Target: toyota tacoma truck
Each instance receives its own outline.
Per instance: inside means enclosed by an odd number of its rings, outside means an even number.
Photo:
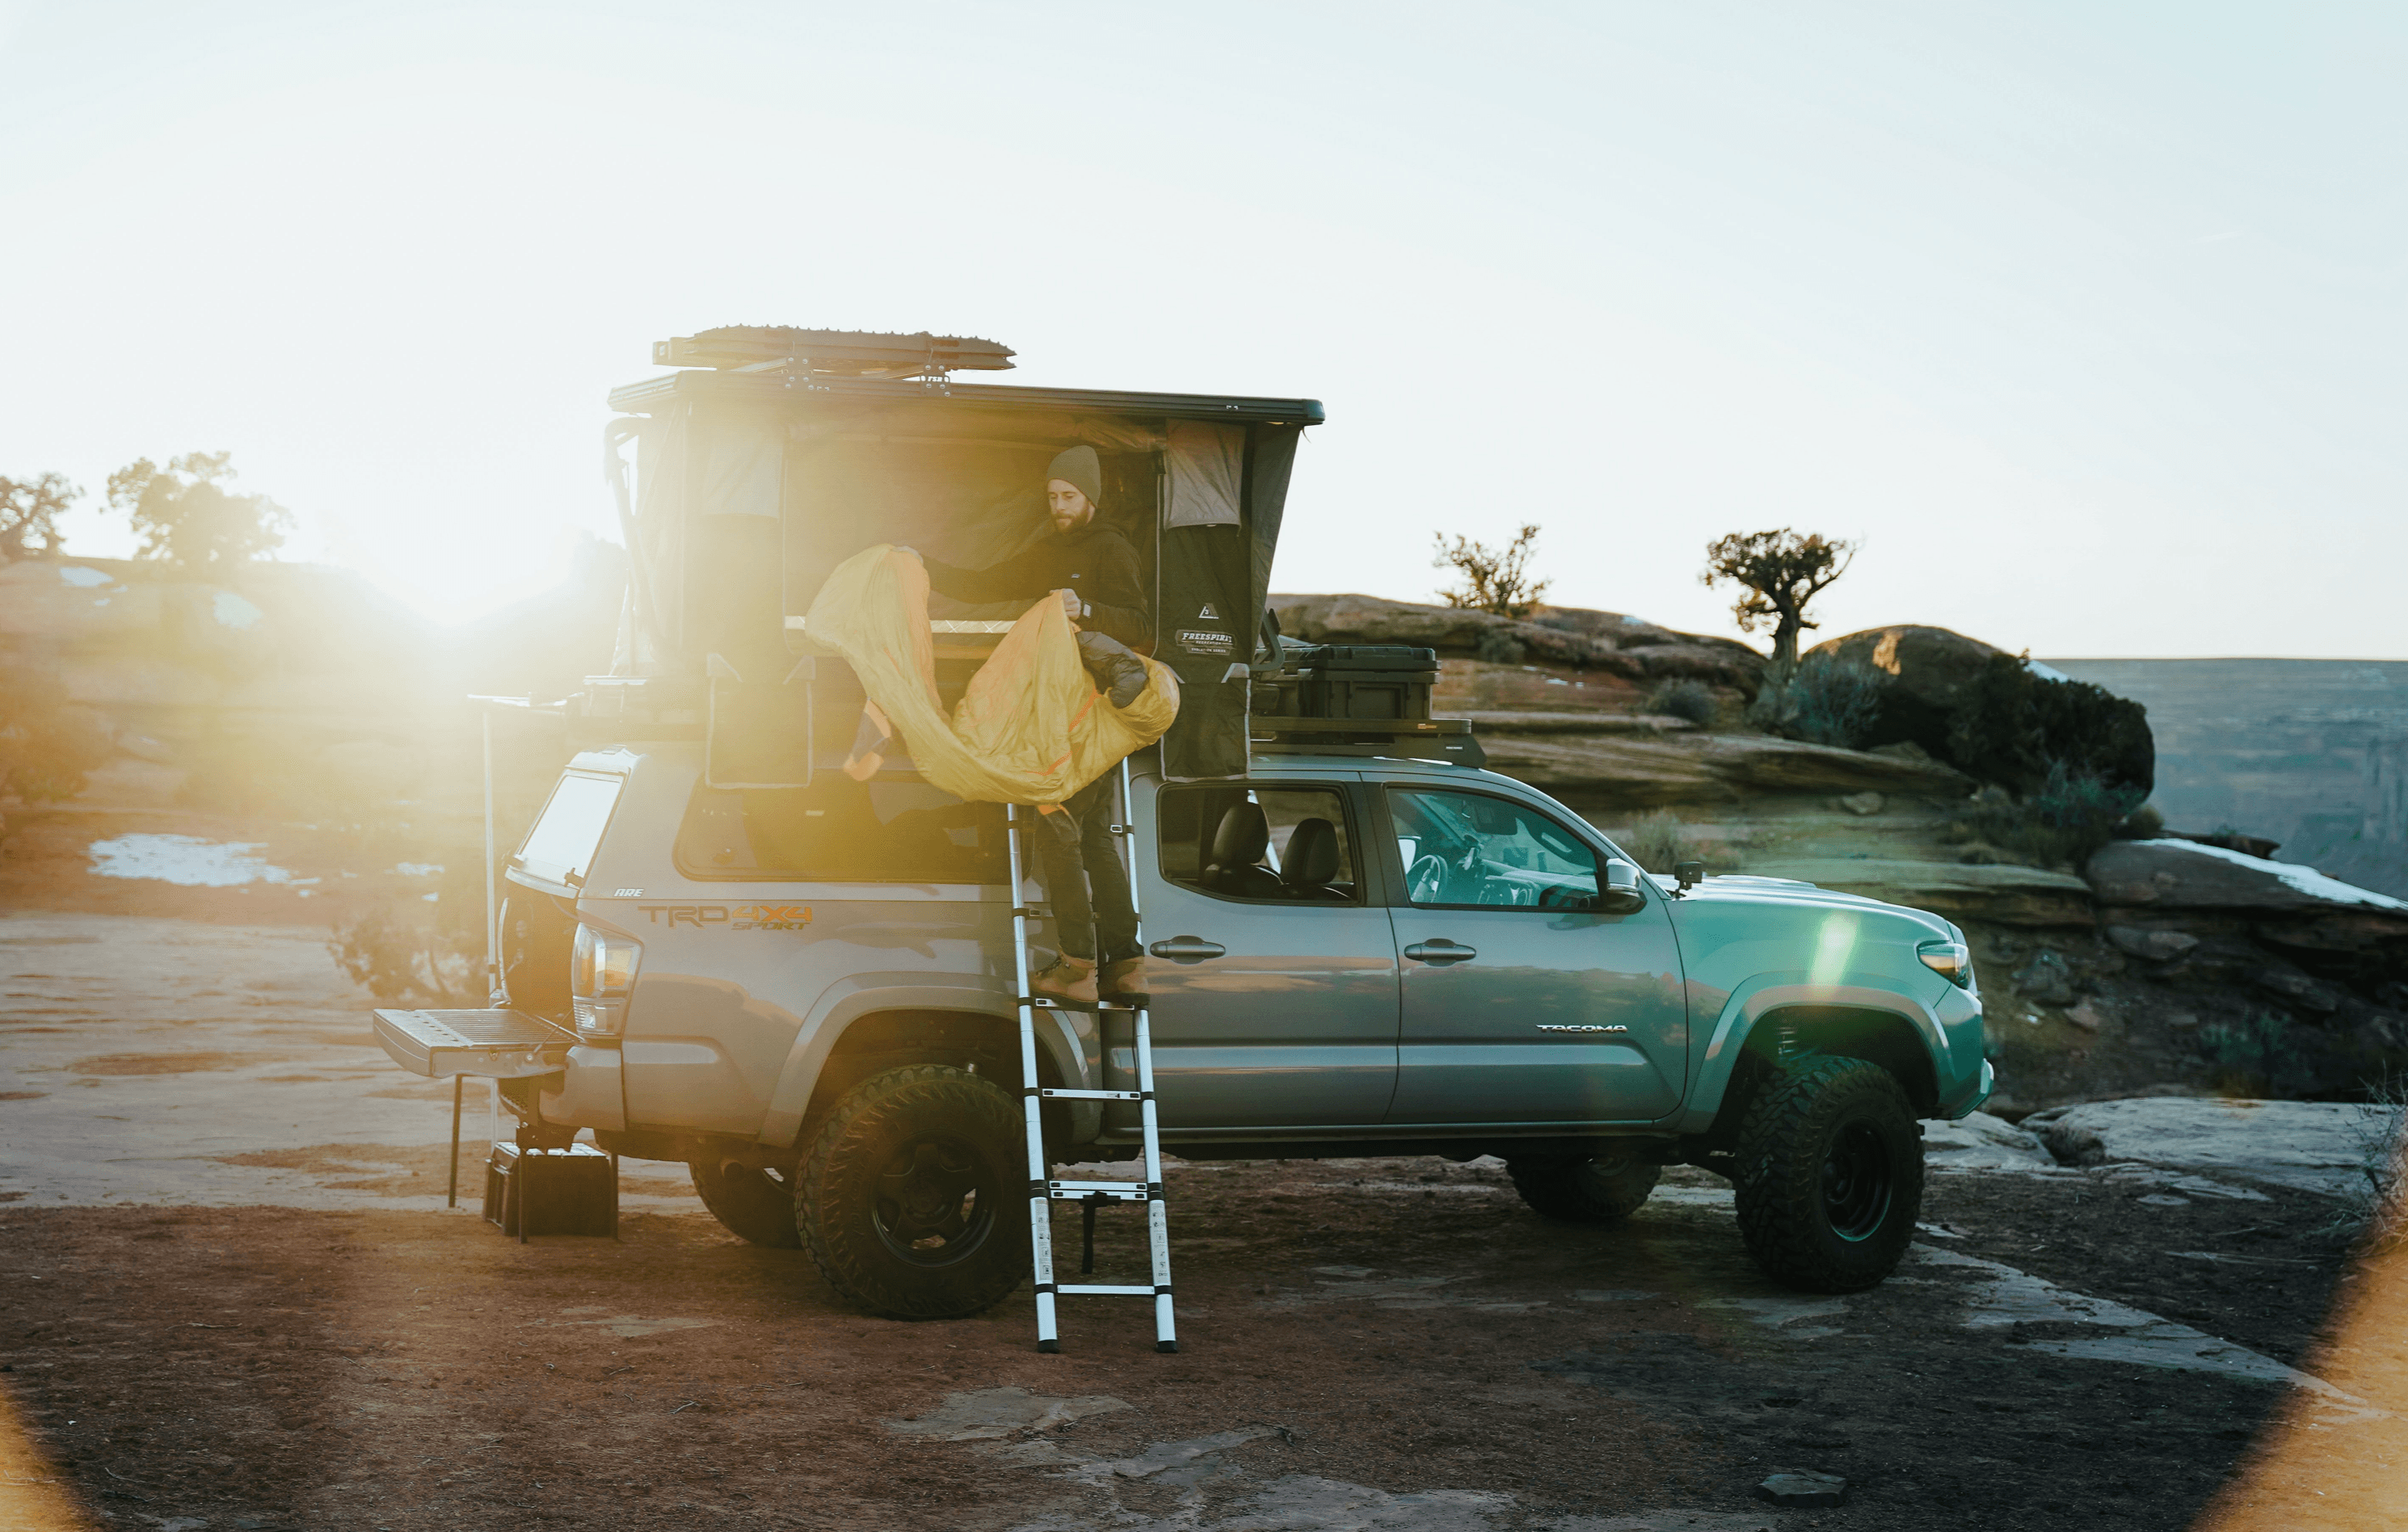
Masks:
[[[1011,923],[1043,891],[1011,883],[1004,807],[952,799],[895,757],[867,775],[841,770],[862,696],[847,667],[813,644],[804,616],[826,569],[870,540],[910,545],[970,565],[1023,546],[1042,528],[1039,469],[1068,441],[1099,447],[1107,504],[1130,518],[1183,701],[1170,735],[1127,762],[1117,818],[1147,940],[1154,1060],[1163,1147],[1182,1159],[1496,1155],[1533,1213],[1571,1224],[1613,1224],[1644,1204],[1666,1166],[1702,1166],[1733,1182],[1741,1238],[1775,1280],[1812,1292],[1860,1290],[1891,1272],[1914,1229],[1923,1177],[1919,1119],[1962,1117],[1989,1095],[1981,1001],[1964,933],[1937,915],[1776,879],[1644,873],[1599,830],[1536,789],[1485,769],[1467,723],[1428,718],[1427,690],[1299,652],[1260,616],[1296,437],[1322,416],[1314,401],[966,386],[950,369],[1009,365],[990,342],[735,329],[660,343],[655,360],[692,367],[618,391],[606,441],[634,566],[614,666],[560,706],[573,753],[498,880],[493,1012],[379,1011],[376,1033],[397,1061],[426,1073],[491,1073],[531,1150],[590,1135],[611,1154],[686,1164],[704,1206],[735,1236],[807,1252],[836,1290],[869,1311],[910,1319],[969,1315],[1000,1301],[1030,1272],[1024,1089],[1136,1090],[1128,1011],[1040,1009],[1036,1081],[1023,1081]],[[1134,1156],[1140,1131],[1130,1103],[1047,1101],[1043,1153],[1059,1165]],[[1014,612],[932,609],[938,684],[950,702]]]

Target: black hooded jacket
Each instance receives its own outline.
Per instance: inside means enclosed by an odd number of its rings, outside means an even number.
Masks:
[[[1061,588],[1072,590],[1082,601],[1081,627],[1106,635],[1143,653],[1153,651],[1154,625],[1144,599],[1141,568],[1135,550],[1122,531],[1096,519],[1067,534],[1053,535],[1018,555],[983,570],[968,570],[923,556],[932,589],[955,599],[981,603],[1038,598]]]

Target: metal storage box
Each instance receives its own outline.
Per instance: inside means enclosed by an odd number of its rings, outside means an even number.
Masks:
[[[580,1143],[560,1150],[528,1150],[506,1141],[494,1144],[487,1167],[483,1217],[522,1240],[532,1235],[567,1235],[613,1238],[617,1235],[617,1177],[612,1157],[594,1146]]]

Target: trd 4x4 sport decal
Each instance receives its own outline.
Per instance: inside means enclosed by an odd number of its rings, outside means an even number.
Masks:
[[[638,909],[652,923],[667,925],[723,926],[735,930],[800,930],[813,920],[810,905],[750,904],[732,907],[722,905],[640,905]]]

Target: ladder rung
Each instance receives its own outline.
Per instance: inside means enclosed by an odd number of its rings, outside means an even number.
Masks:
[[[1096,1192],[1134,1194],[1141,1197],[1148,1192],[1148,1185],[1144,1181],[1050,1180],[1045,1183],[1050,1191],[1068,1191],[1072,1193]]]
[[[1041,1097],[1058,1099],[1137,1101],[1142,1099],[1142,1093],[1131,1091],[1041,1088],[1039,1094]]]
[[[1148,1200],[1143,1192],[1094,1192],[1049,1191],[1048,1196],[1054,1200],[1075,1201],[1085,1201],[1091,1198],[1140,1202]]]
[[[1153,1296],[1156,1295],[1156,1289],[1151,1286],[1135,1285],[1079,1284],[1059,1284],[1056,1290],[1063,1296]]]
[[[1135,1012],[1147,1009],[1148,1006],[1144,1003],[1129,1004],[1117,1001],[1099,1001],[1096,1009],[1100,1010]]]

